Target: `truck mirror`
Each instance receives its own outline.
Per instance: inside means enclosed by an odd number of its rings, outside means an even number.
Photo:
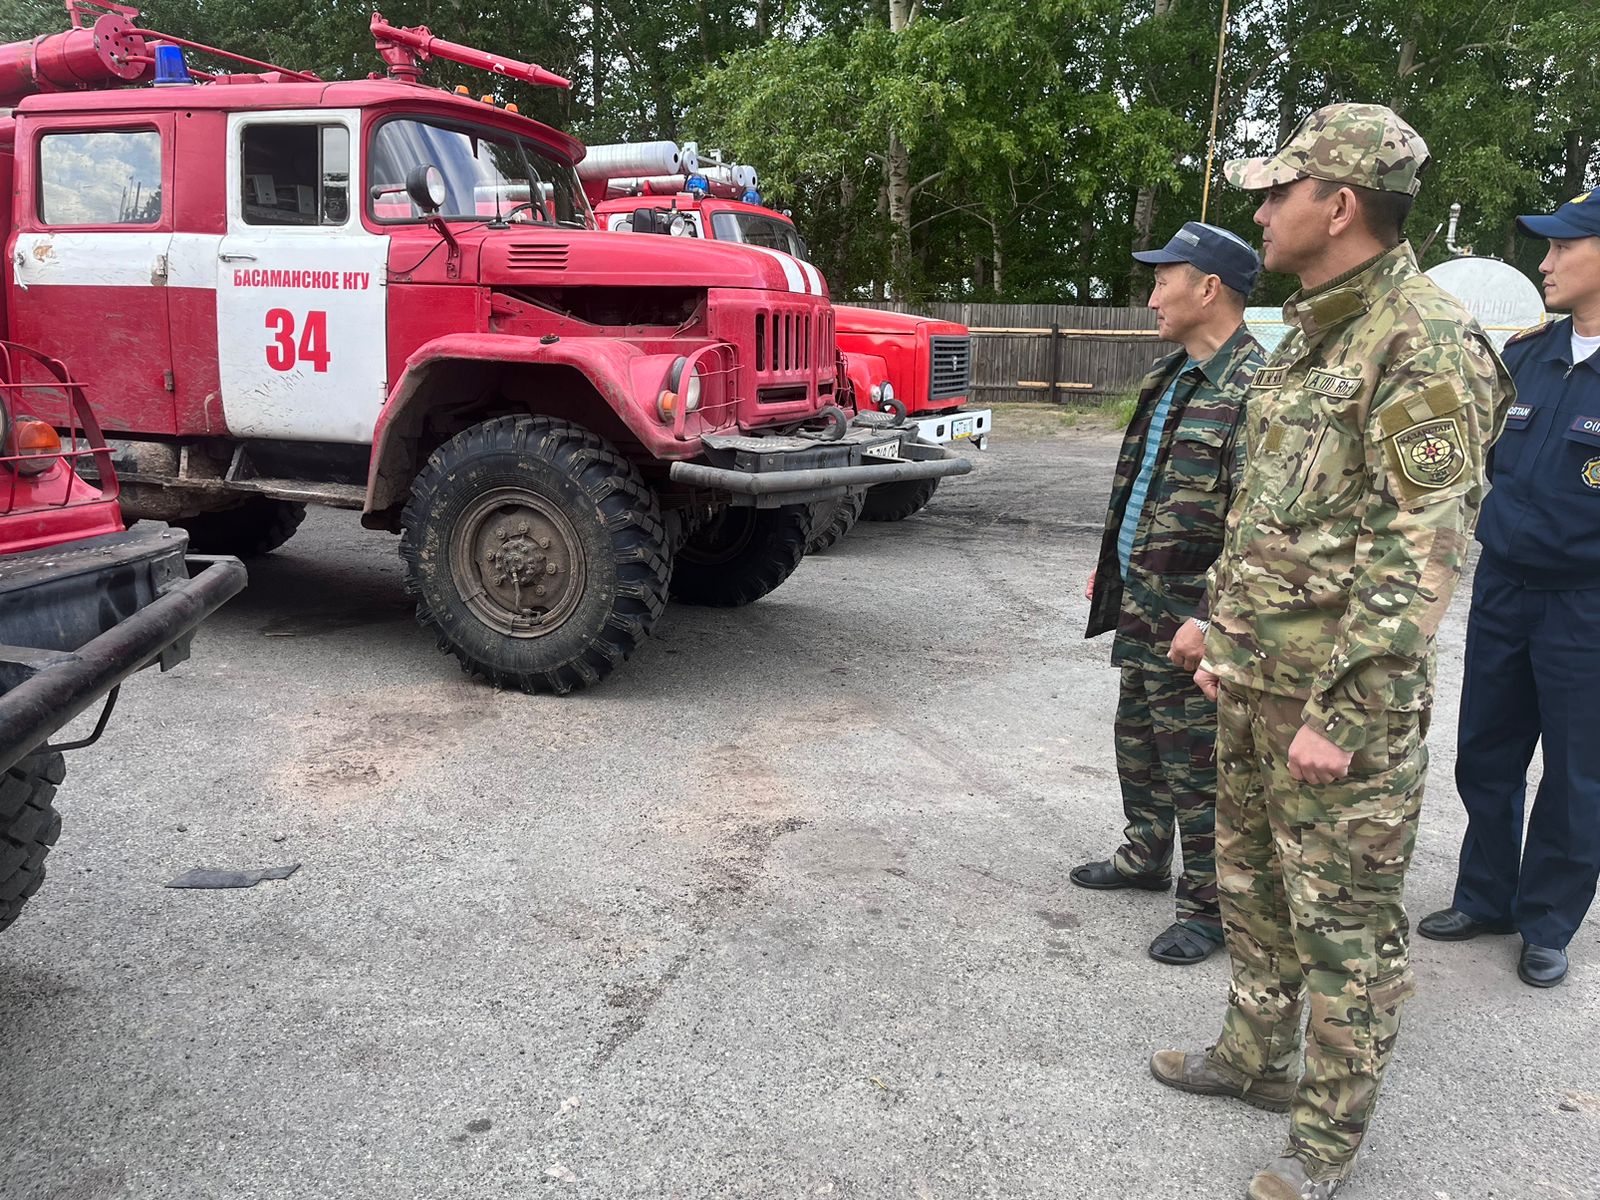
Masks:
[[[631,220],[634,232],[658,233],[664,232],[657,218],[657,210],[649,207],[635,209]]]
[[[438,167],[429,164],[414,166],[406,176],[406,193],[418,210],[430,215],[438,212],[445,202],[447,195],[444,177]]]

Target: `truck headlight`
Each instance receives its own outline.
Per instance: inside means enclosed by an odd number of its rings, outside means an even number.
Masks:
[[[883,408],[895,399],[894,389],[888,380],[882,383],[873,385],[869,393],[870,399],[874,408]]]
[[[698,412],[701,402],[702,382],[699,368],[689,371],[687,381],[683,378],[688,363],[687,357],[680,356],[674,362],[668,374],[665,387],[658,397],[658,417],[665,423],[670,423],[681,398],[684,413]]]

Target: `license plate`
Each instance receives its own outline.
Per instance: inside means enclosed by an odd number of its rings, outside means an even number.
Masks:
[[[970,438],[975,433],[976,425],[976,417],[954,418],[951,427],[951,433],[952,439]]]
[[[899,458],[900,442],[898,440],[866,447],[862,451],[865,457],[888,459],[894,459]]]

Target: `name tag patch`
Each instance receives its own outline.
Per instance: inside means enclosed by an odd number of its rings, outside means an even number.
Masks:
[[[1579,440],[1589,440],[1593,439],[1600,445],[1600,417],[1588,417],[1580,416],[1574,420],[1570,428],[1570,433],[1579,435]]]
[[[1264,389],[1281,387],[1288,372],[1288,366],[1266,367],[1257,370],[1249,386],[1253,389]]]
[[[1458,422],[1451,417],[1419,423],[1393,436],[1394,461],[1405,478],[1419,487],[1430,490],[1445,487],[1460,477],[1466,465],[1466,457],[1462,448],[1462,433]]]
[[[1507,427],[1520,428],[1526,426],[1530,421],[1535,408],[1530,404],[1515,403],[1507,411],[1506,423]]]
[[[1358,377],[1341,376],[1321,369],[1314,369],[1308,373],[1304,386],[1305,390],[1337,399],[1347,399],[1356,395],[1362,387],[1362,380]]]

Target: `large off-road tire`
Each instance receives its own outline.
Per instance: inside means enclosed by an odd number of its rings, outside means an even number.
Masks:
[[[252,496],[236,507],[197,515],[172,522],[188,531],[190,551],[201,554],[225,554],[245,558],[260,557],[280,547],[292,537],[305,518],[307,506],[303,503],[274,499],[263,496]]]
[[[14,922],[25,904],[39,888],[45,877],[44,859],[60,837],[61,819],[53,805],[54,793],[64,777],[64,762],[60,753],[48,752],[31,756],[0,776],[0,931]]]
[[[501,687],[561,693],[598,683],[642,643],[665,607],[671,557],[657,500],[634,467],[605,440],[574,424],[544,417],[501,417],[467,429],[436,449],[415,481],[402,518],[401,552],[408,593],[416,597],[418,622],[436,634],[440,649],[455,654],[464,669]]]
[[[843,539],[860,519],[866,500],[866,489],[849,491],[842,497],[832,500],[819,501],[812,504],[812,532],[806,546],[806,553],[813,554],[824,552]]]
[[[674,558],[670,594],[674,600],[688,604],[724,607],[744,606],[770,593],[794,572],[804,555],[811,530],[811,505],[801,504],[769,509],[726,506],[693,534]]]
[[[900,521],[921,510],[931,499],[940,481],[936,478],[878,484],[867,489],[865,505],[862,512],[862,519],[881,522]]]

